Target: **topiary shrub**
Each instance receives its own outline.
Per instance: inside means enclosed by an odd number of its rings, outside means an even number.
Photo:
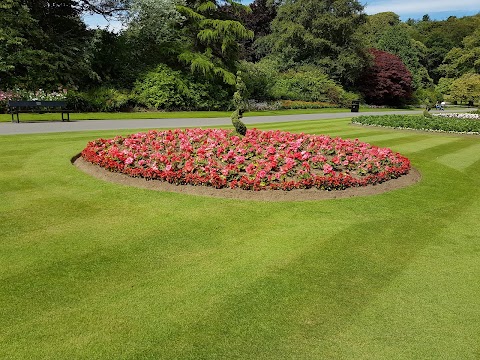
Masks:
[[[242,80],[240,71],[238,71],[236,78],[236,91],[233,96],[233,102],[235,106],[236,110],[232,113],[231,117],[232,123],[237,133],[243,136],[245,136],[247,129],[245,124],[240,120],[243,116],[243,114],[247,107],[247,102],[245,98],[246,92],[246,87]]]
[[[433,117],[432,114],[427,110],[429,109],[425,109],[423,112],[423,116],[427,118],[431,118]]]
[[[232,113],[231,117],[232,123],[237,133],[243,136],[245,136],[247,129],[246,125],[240,120],[241,117],[238,110],[236,110]]]

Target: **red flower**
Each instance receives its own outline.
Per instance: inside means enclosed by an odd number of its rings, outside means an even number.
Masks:
[[[356,140],[333,139],[327,136],[306,135],[277,131],[248,130],[245,137],[240,138],[227,130],[211,129],[177,129],[165,131],[150,131],[131,135],[125,138],[118,136],[112,139],[99,139],[88,143],[82,154],[86,160],[112,171],[122,172],[131,176],[138,176],[150,179],[158,179],[176,184],[209,185],[217,188],[224,187],[248,189],[254,190],[269,189],[288,190],[313,187],[329,190],[379,183],[408,173],[411,164],[408,159],[385,148],[378,148]],[[318,175],[318,170],[323,171],[323,176]]]

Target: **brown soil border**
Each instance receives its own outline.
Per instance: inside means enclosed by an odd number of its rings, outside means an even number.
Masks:
[[[329,191],[314,189],[297,189],[289,191],[275,190],[266,190],[256,191],[224,188],[218,189],[206,186],[176,185],[157,180],[147,180],[143,178],[134,178],[124,174],[112,172],[86,161],[79,154],[71,159],[72,164],[86,173],[96,178],[106,181],[128,186],[158,191],[171,192],[212,197],[244,200],[267,201],[305,201],[333,199],[354,197],[375,195],[406,187],[421,181],[421,173],[413,167],[408,174],[377,185],[368,186]]]

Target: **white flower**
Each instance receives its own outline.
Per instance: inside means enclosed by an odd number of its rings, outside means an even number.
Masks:
[[[474,119],[478,120],[480,119],[480,115],[479,114],[461,113],[463,114],[457,113],[442,113],[438,114],[432,114],[433,116],[440,117],[450,118],[465,119]]]

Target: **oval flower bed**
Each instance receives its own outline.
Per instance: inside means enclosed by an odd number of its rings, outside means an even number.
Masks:
[[[346,140],[324,136],[300,134],[278,131],[248,130],[246,136],[240,137],[229,130],[195,128],[159,131],[154,130],[125,137],[118,136],[112,139],[98,139],[88,143],[81,155],[85,160],[109,170],[126,174],[130,176],[161,180],[176,184],[206,185],[218,188],[239,188],[249,190],[277,189],[284,190],[315,188],[327,190],[340,190],[346,188],[380,183],[408,173],[410,169],[410,163],[408,159],[386,148],[380,148],[355,140]]]

